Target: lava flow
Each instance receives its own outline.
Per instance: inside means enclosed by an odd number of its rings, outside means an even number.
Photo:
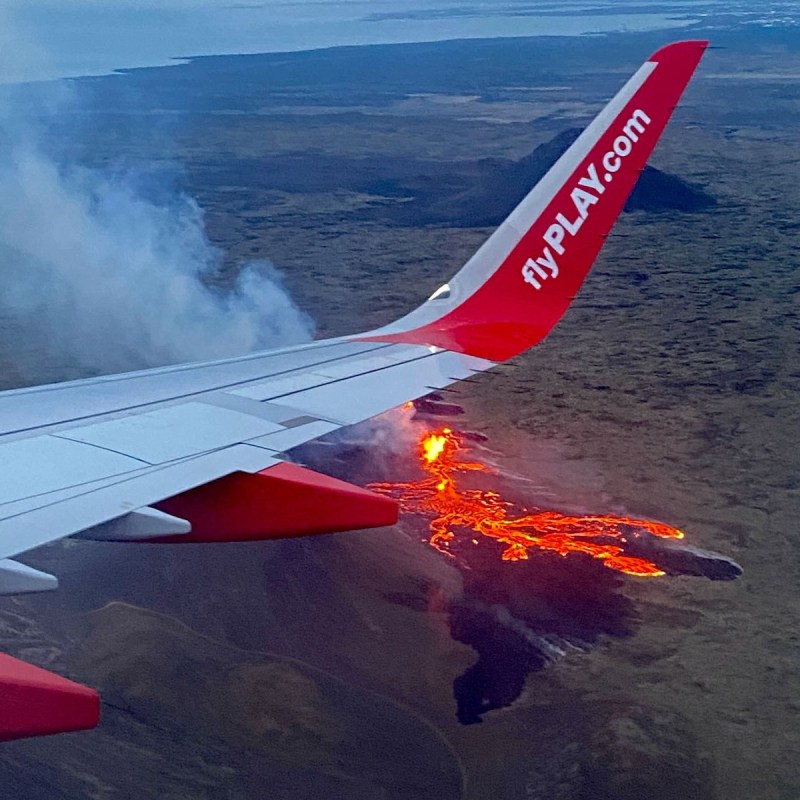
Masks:
[[[567,557],[580,553],[599,560],[608,568],[630,575],[645,577],[661,576],[666,573],[653,562],[626,552],[627,536],[636,535],[636,528],[665,539],[682,539],[682,532],[663,523],[611,515],[571,516],[554,511],[522,509],[522,514],[515,513],[518,508],[495,491],[459,487],[458,479],[465,472],[493,472],[481,462],[462,460],[460,454],[464,447],[464,436],[448,428],[422,435],[419,445],[419,458],[426,477],[414,482],[372,483],[369,488],[396,498],[404,511],[422,515],[429,519],[431,544],[446,554],[458,531],[471,531],[506,545],[501,557],[508,561],[527,559],[530,550],[546,551]]]

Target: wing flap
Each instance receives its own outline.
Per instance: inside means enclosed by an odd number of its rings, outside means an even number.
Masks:
[[[228,446],[285,429],[281,425],[250,414],[199,402],[191,402],[68,430],[58,434],[63,438],[88,444],[130,457],[151,465],[162,464]]]
[[[8,391],[0,393],[0,436],[38,432],[49,426],[74,425],[83,420],[92,421],[101,415],[134,413],[163,403],[186,402],[209,392],[230,390],[285,375],[302,374],[342,359],[352,359],[371,352],[386,350],[386,344],[343,340],[329,340],[216,362],[206,362],[181,365]],[[272,396],[268,394],[257,399],[267,400]]]
[[[281,453],[330,433],[342,427],[338,423],[320,420],[313,420],[298,426],[251,440],[247,443],[260,447],[263,447],[276,453]]]
[[[79,443],[47,435],[0,444],[0,512],[4,504],[35,495],[45,494],[64,488],[92,482],[117,475],[124,475],[142,467],[142,463],[132,458],[83,443]]]
[[[325,417],[344,425],[356,424],[403,403],[424,396],[434,389],[443,387],[493,366],[493,362],[459,353],[425,348],[425,354],[415,360],[384,368],[377,374],[372,372],[354,375],[336,382],[298,392],[284,398],[285,402],[314,416]]]

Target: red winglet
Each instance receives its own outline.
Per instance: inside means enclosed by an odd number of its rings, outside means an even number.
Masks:
[[[255,474],[238,472],[168,499],[157,504],[159,510],[191,522],[192,530],[189,534],[157,538],[149,541],[182,543],[247,541],[301,536],[394,525],[398,518],[398,505],[396,501],[367,490],[290,463],[282,463]]]
[[[4,654],[0,654],[0,741],[95,728],[99,721],[100,701],[98,694],[89,688]]]
[[[436,346],[496,361],[505,361],[542,340],[560,319],[576,295],[668,121],[709,42],[687,41],[669,45],[656,51],[451,282],[425,304],[400,321],[360,338]]]

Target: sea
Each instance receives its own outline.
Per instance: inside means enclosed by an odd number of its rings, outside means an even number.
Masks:
[[[415,0],[307,0],[254,2],[227,0],[168,0],[162,3],[101,3],[90,0],[70,0],[58,4],[37,0],[0,9],[0,83],[107,74],[121,68],[160,66],[198,55],[294,51],[329,47],[458,39],[547,35],[558,36],[592,35],[618,31],[645,31],[694,25],[716,4],[715,0],[620,3],[598,2],[475,2]]]

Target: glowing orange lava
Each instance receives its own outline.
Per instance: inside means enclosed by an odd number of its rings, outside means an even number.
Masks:
[[[422,456],[425,462],[429,464],[438,461],[441,457],[444,450],[447,445],[447,435],[450,429],[444,429],[442,435],[432,434],[424,438],[421,443],[422,451]]]
[[[426,476],[414,482],[371,484],[369,488],[397,498],[403,510],[429,517],[430,543],[442,552],[447,552],[459,529],[470,530],[504,544],[503,561],[526,560],[531,549],[553,552],[564,558],[580,552],[599,560],[607,567],[626,574],[643,577],[655,577],[665,574],[655,563],[626,553],[626,526],[645,530],[655,536],[677,539],[683,538],[682,532],[663,523],[612,515],[572,516],[549,510],[525,511],[516,516],[514,504],[505,500],[496,491],[459,488],[458,475],[467,472],[492,472],[484,463],[461,460],[459,454],[464,446],[464,438],[449,428],[424,434],[419,443],[420,462]]]

